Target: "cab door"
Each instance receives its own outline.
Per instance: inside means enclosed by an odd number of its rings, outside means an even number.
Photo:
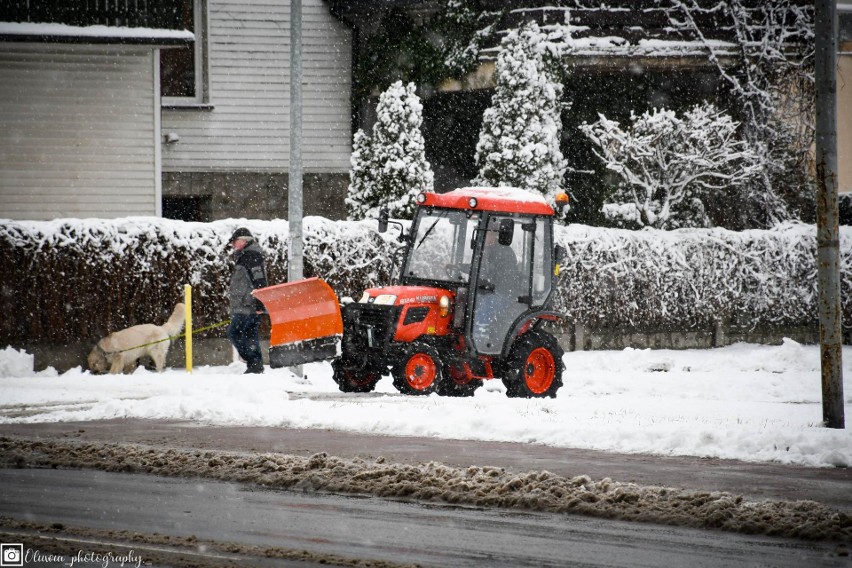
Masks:
[[[479,237],[480,247],[479,263],[475,285],[471,287],[473,294],[473,311],[471,320],[470,337],[477,352],[486,355],[501,355],[506,338],[517,318],[530,309],[531,298],[531,279],[535,223],[533,219],[519,216],[503,215],[490,215],[485,229]],[[511,225],[511,230],[506,229]]]

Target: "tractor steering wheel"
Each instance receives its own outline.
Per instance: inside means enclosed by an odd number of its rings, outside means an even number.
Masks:
[[[464,273],[459,265],[453,263],[449,263],[445,265],[445,270],[447,275],[451,280],[456,281],[462,281]]]

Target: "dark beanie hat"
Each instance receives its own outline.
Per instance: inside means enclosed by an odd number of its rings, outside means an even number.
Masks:
[[[246,228],[242,227],[235,230],[231,237],[229,241],[231,243],[240,238],[254,239],[252,233]]]

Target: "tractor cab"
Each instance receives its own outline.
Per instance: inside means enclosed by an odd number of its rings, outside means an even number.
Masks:
[[[421,194],[399,279],[403,286],[432,286],[450,291],[454,296],[453,329],[465,338],[469,353],[475,355],[506,356],[521,325],[544,308],[552,291],[553,261],[552,208],[544,201],[523,190],[503,188],[469,188],[444,194]]]

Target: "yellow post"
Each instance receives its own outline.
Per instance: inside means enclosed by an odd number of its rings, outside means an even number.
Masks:
[[[187,284],[184,286],[185,304],[185,342],[186,368],[188,373],[192,374],[192,290],[191,285]]]

